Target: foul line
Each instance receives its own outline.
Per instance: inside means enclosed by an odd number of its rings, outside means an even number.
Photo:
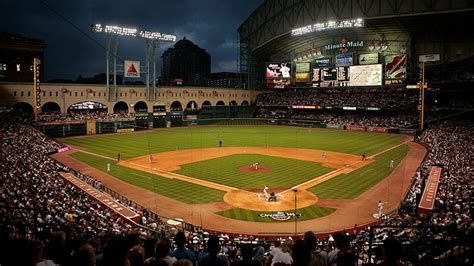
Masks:
[[[313,187],[331,179],[334,177],[340,172],[346,169],[356,165],[362,162],[363,161],[360,161],[347,165],[329,173],[317,177],[295,186],[280,193],[284,193],[294,189],[299,189],[297,188],[303,187],[303,190],[307,190],[308,188]],[[406,141],[401,143],[387,149],[375,154],[368,157],[366,158],[370,159],[374,159],[376,157],[389,151],[411,142],[412,141]],[[305,187],[309,185],[307,184],[311,184],[311,186],[309,187]]]

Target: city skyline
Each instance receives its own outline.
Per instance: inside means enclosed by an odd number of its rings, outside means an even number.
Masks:
[[[93,1],[67,2],[48,0],[34,1],[36,0],[18,1],[8,0],[1,3],[0,14],[9,23],[0,24],[0,32],[20,34],[27,38],[35,38],[45,40],[48,45],[45,51],[45,80],[56,79],[68,79],[75,80],[79,75],[90,76],[105,72],[105,52],[106,40],[105,36],[91,32],[90,25],[94,23],[99,23],[138,27],[147,30],[173,34],[180,40],[185,37],[206,50],[212,55],[212,61],[211,72],[237,71],[237,29],[240,25],[263,0],[248,1],[244,6],[237,1],[184,1],[179,4],[171,1],[162,1],[155,3],[134,2],[133,4],[123,1],[102,1],[98,3]],[[144,65],[145,59],[145,41],[129,38],[120,38],[118,46],[118,60],[125,59],[140,60]],[[161,54],[174,43],[161,43],[157,53],[157,74],[161,74]]]

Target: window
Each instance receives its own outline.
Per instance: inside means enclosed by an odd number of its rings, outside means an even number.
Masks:
[[[7,70],[6,63],[0,63],[0,71],[6,71]]]
[[[52,96],[52,92],[50,90],[49,96],[51,97]]]
[[[70,92],[70,96],[72,96],[72,92]]]
[[[93,94],[94,98],[95,96],[95,91]]]
[[[75,94],[76,98],[78,95],[76,91]]]
[[[16,97],[17,96],[17,92],[15,90],[14,92],[14,96]]]
[[[28,96],[29,98],[31,96],[31,92],[29,90],[27,94]]]
[[[125,97],[127,97],[127,91],[125,94]]]
[[[120,94],[121,98],[122,96],[122,91]]]
[[[21,64],[16,64],[16,71],[19,72],[21,68]]]
[[[81,97],[83,97],[83,92],[81,92]]]
[[[22,90],[21,92],[21,96],[23,97],[24,96],[24,92]]]
[[[46,91],[43,91],[43,96],[46,96]]]

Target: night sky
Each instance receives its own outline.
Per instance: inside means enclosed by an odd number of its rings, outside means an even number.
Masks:
[[[47,42],[48,46],[45,51],[45,67],[46,80],[59,78],[75,80],[79,74],[87,76],[105,72],[105,52],[99,44],[106,47],[106,38],[99,34],[91,32],[90,27],[91,23],[114,24],[121,26],[129,26],[152,31],[175,34],[179,40],[185,37],[210,53],[212,62],[212,72],[228,71],[235,72],[237,68],[237,27],[265,0],[147,0],[0,0],[0,32],[18,33],[27,37],[43,39]],[[119,42],[118,57],[122,59],[137,59],[145,63],[145,45],[144,40],[121,38]],[[161,53],[172,44],[163,44],[157,52],[159,60],[157,64],[158,77],[160,75]],[[70,21],[71,25],[40,1],[44,2]],[[91,40],[74,26],[91,36],[95,41]]]

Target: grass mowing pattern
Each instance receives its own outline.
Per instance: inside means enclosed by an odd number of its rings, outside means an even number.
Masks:
[[[216,213],[225,217],[239,220],[255,222],[282,222],[280,221],[276,221],[270,218],[263,217],[259,217],[258,214],[263,213],[269,213],[271,212],[255,211],[238,208],[234,208]],[[313,205],[301,209],[297,209],[297,213],[302,213],[302,217],[299,217],[298,221],[301,221],[313,219],[321,217],[326,216],[332,213],[335,209],[331,208],[323,207]],[[293,218],[285,222],[295,221]]]
[[[358,196],[388,176],[393,170],[389,166],[392,159],[394,160],[395,166],[399,164],[401,160],[405,157],[409,149],[408,145],[403,145],[401,146],[386,152],[376,157],[376,160],[372,163],[348,174],[341,174],[321,184],[314,186],[308,190],[322,198],[345,199],[352,199]]]
[[[176,150],[176,146],[182,149],[217,147],[220,139],[224,147],[241,146],[272,146],[326,150],[358,155],[364,154],[369,155],[374,154],[399,143],[403,136],[339,130],[298,128],[275,126],[205,126],[201,127],[188,127],[158,130],[139,133],[133,133],[91,136],[78,138],[62,139],[61,142],[82,147],[93,153],[104,155],[116,159],[117,153],[121,153],[121,159],[127,159],[148,154]]]
[[[157,193],[170,198],[189,204],[213,202],[222,202],[225,192],[176,179],[171,179],[125,167],[116,164],[116,161],[111,160],[79,152],[74,152],[70,156],[101,171],[106,172],[106,166],[108,162],[112,165],[112,170],[109,174],[131,184]]]
[[[236,154],[228,156],[182,165],[182,169],[174,172],[184,175],[197,178],[204,180],[237,188],[262,188],[265,184],[271,188],[289,188],[334,170],[334,169],[325,167],[318,163],[257,154]],[[261,173],[241,172],[238,168],[242,166],[249,166],[258,161],[262,165],[270,168],[270,171]]]

